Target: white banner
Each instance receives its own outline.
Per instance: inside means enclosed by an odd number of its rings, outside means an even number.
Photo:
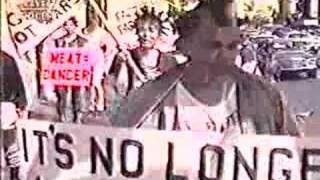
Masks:
[[[6,34],[1,34],[1,36],[11,36],[9,37],[3,38],[7,40],[11,39],[13,42],[19,54],[21,55],[30,50],[31,50],[43,40],[51,33],[61,26],[63,23],[65,21],[72,16],[75,16],[82,20],[85,16],[84,10],[85,6],[82,0],[14,0],[2,0],[2,7],[1,11],[6,13],[6,23],[3,24],[8,27],[2,26],[1,29],[9,29],[9,32]],[[8,41],[2,42],[0,43],[3,44],[8,43]]]
[[[300,139],[283,136],[244,136],[228,139],[216,134],[186,131],[182,132],[110,128],[70,124],[66,124],[27,120],[18,122],[18,133],[24,166],[25,177],[22,179],[31,180],[39,179],[52,180],[60,180],[112,179],[117,180],[126,179],[165,180],[170,178],[174,179],[178,176],[190,179],[215,179],[232,180],[236,179],[243,180],[251,179],[266,180],[272,179],[315,180],[320,179],[320,143],[319,138]]]

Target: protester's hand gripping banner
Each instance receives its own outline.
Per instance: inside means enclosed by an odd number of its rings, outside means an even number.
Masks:
[[[172,132],[165,131],[124,129],[54,123],[50,122],[29,120],[18,123],[20,145],[24,162],[25,180],[42,179],[50,180],[89,179],[111,179],[118,180],[125,179],[166,180],[185,177],[194,180],[198,179],[241,180],[253,179],[264,180],[274,179],[279,180],[285,179],[300,180],[316,180],[320,178],[320,143],[319,138],[307,138],[301,139],[284,136],[257,136],[253,135],[241,136],[231,140],[218,134],[199,132]]]

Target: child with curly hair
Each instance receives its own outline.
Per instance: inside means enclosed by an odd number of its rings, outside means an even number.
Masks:
[[[132,50],[132,56],[144,73],[149,80],[154,80],[167,71],[178,64],[182,64],[188,61],[188,58],[181,53],[177,51],[175,45],[175,41],[180,37],[176,29],[175,29],[173,20],[168,17],[162,12],[157,14],[153,7],[150,11],[146,6],[141,9],[141,14],[136,13],[137,17],[134,24],[135,24],[136,33],[138,37],[139,46]],[[142,84],[138,82],[138,86]]]

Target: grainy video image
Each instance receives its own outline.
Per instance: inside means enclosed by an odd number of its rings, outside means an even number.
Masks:
[[[320,2],[316,0],[97,0],[1,0],[1,21],[0,98],[1,102],[0,137],[0,178],[6,180],[131,180],[266,180],[320,180],[320,83]]]

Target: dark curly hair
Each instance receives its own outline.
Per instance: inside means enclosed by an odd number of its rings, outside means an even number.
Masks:
[[[144,7],[140,8],[141,14],[137,13],[135,13],[136,17],[137,17],[134,23],[133,27],[136,29],[142,24],[148,21],[159,24],[160,28],[159,30],[161,34],[166,34],[165,30],[168,30],[168,28],[164,26],[163,25],[164,22],[169,22],[171,23],[169,24],[173,27],[174,33],[176,30],[175,26],[169,19],[169,17],[164,18],[166,19],[161,19],[161,15],[162,16],[164,12],[161,12],[157,14],[154,7],[150,8],[152,9],[150,11],[147,6],[142,6]]]
[[[77,27],[78,27],[78,23],[77,19],[73,16],[71,17],[63,23],[63,26],[67,26],[66,25],[68,21],[72,21],[73,24]]]

